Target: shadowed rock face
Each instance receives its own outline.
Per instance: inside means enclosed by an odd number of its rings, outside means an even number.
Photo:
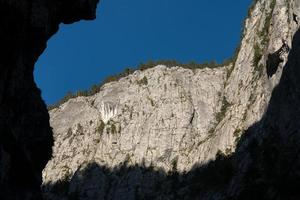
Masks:
[[[58,29],[60,23],[71,23],[83,19],[87,20],[94,19],[96,7],[99,0],[0,0],[0,70],[0,172],[0,199],[41,199],[40,193],[41,175],[42,170],[51,156],[52,152],[51,148],[53,144],[52,131],[49,124],[49,117],[46,106],[41,97],[41,92],[36,86],[33,76],[34,65],[36,61],[46,47],[46,42]]]
[[[231,157],[235,172],[228,189],[227,196],[231,199],[267,199],[286,200],[299,199],[300,195],[298,187],[300,183],[300,150],[299,146],[300,128],[299,120],[300,116],[299,107],[300,99],[299,86],[300,42],[300,30],[298,30],[293,37],[292,48],[289,55],[288,61],[284,67],[281,79],[277,87],[273,91],[267,110],[261,120],[254,124],[246,130],[241,139],[235,154]]]

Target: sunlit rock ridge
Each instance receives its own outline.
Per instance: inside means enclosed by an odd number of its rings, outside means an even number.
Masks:
[[[293,157],[293,150],[277,155],[278,162],[269,161],[266,155],[272,157],[279,147],[271,147],[269,139],[274,137],[276,130],[282,139],[274,142],[283,141],[289,137],[288,131],[280,127],[298,127],[296,111],[280,100],[284,91],[288,91],[285,96],[290,102],[297,97],[298,85],[288,81],[290,76],[297,80],[295,68],[298,66],[297,55],[299,58],[297,33],[300,14],[300,0],[256,0],[251,8],[245,22],[242,40],[236,58],[229,65],[216,68],[189,69],[178,66],[167,67],[162,64],[143,71],[139,70],[117,81],[105,84],[97,94],[87,97],[76,97],[50,111],[50,122],[54,132],[55,144],[53,148],[53,157],[43,171],[44,195],[46,199],[76,198],[81,199],[251,199],[292,199],[300,194],[285,192],[286,186],[280,191],[277,183],[284,174],[280,167],[284,163],[280,158],[286,155],[286,159],[297,161],[298,157]],[[289,117],[279,121],[283,110],[287,115],[293,112],[294,118]],[[276,170],[274,177],[265,176],[270,168]],[[283,151],[292,147],[287,148],[287,143],[282,143],[280,147]],[[293,168],[287,173],[294,174],[297,170]]]

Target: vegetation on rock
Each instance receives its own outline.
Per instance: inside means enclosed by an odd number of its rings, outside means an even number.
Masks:
[[[81,96],[91,96],[99,92],[104,84],[119,80],[122,78],[127,76],[131,74],[137,70],[139,70],[143,71],[147,69],[152,68],[158,65],[165,65],[166,67],[170,67],[179,66],[185,68],[195,70],[193,69],[215,68],[228,65],[233,62],[235,55],[234,57],[226,60],[222,63],[216,63],[215,61],[205,62],[200,64],[195,62],[183,63],[181,63],[175,60],[148,61],[147,63],[141,63],[137,68],[133,68],[129,67],[127,68],[122,72],[118,74],[107,77],[105,80],[100,83],[96,85],[93,85],[90,89],[79,91],[73,92],[75,93],[69,92],[60,100],[56,103],[48,106],[48,110],[53,110],[51,109],[57,108],[61,105],[66,102],[70,99],[75,98]],[[148,83],[147,77],[145,77],[137,82],[140,85],[147,85]]]

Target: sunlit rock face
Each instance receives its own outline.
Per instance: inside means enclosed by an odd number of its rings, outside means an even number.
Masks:
[[[34,83],[33,74],[34,65],[39,56],[45,50],[47,40],[57,31],[60,23],[71,23],[83,19],[94,19],[97,0],[77,0],[73,1],[63,0],[0,0],[0,70],[1,68],[0,77],[0,199],[20,200],[41,199],[40,186],[42,182],[42,171],[51,156],[53,142],[52,131],[49,124],[49,117],[46,106],[40,95],[40,91]]]
[[[50,111],[50,123],[53,128],[55,141],[53,157],[47,165],[43,173],[44,185],[44,194],[46,199],[59,199],[71,197],[82,199],[234,199],[294,199],[300,195],[292,188],[279,182],[285,175],[287,164],[292,162],[296,164],[288,173],[293,175],[294,179],[286,179],[297,183],[297,154],[297,134],[299,116],[297,111],[298,99],[298,42],[299,1],[273,0],[257,0],[250,10],[246,20],[240,48],[234,61],[227,66],[211,69],[185,69],[179,66],[168,67],[160,65],[143,71],[137,71],[130,75],[117,81],[105,84],[97,94],[89,97],[77,97]],[[287,146],[289,139],[294,145]],[[277,153],[284,148],[284,153]]]
[[[179,170],[188,170],[196,163],[212,158],[220,147],[224,148],[233,144],[229,142],[219,143],[215,140],[215,146],[208,145],[198,149],[202,142],[208,141],[212,135],[208,132],[215,127],[215,115],[219,112],[222,102],[222,93],[226,77],[226,69],[215,69],[191,70],[178,67],[168,68],[164,66],[158,66],[143,72],[137,71],[133,74],[118,81],[105,85],[101,92],[91,97],[80,97],[71,100],[57,109],[51,110],[51,125],[55,129],[56,145],[54,149],[57,153],[68,155],[67,161],[70,165],[70,172],[74,173],[81,163],[93,160],[108,166],[118,165],[128,159],[134,164],[157,165],[169,171],[172,167],[172,161],[177,160]],[[65,165],[65,162],[54,159],[47,165],[51,166]],[[141,84],[139,80],[144,79],[145,76],[148,83]],[[72,131],[68,139],[64,134],[70,130]],[[79,161],[69,154],[82,157]],[[84,149],[92,154],[83,154]],[[86,141],[79,146],[78,141]],[[60,174],[60,170],[54,171]]]
[[[108,102],[102,102],[102,103],[99,110],[101,114],[101,118],[102,120],[105,124],[111,119],[117,115],[117,110],[116,106]]]

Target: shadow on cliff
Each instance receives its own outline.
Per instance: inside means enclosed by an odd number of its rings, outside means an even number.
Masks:
[[[244,133],[232,158],[232,163],[235,168],[234,176],[227,191],[227,195],[236,199],[280,199],[289,200],[300,199],[300,193],[299,189],[300,183],[300,93],[300,29],[295,34],[292,43],[292,48],[289,54],[287,63],[284,67],[281,79],[279,83],[273,91],[267,110],[261,120],[252,126]]]
[[[189,172],[177,173],[175,163],[172,171],[168,173],[162,170],[143,166],[129,166],[125,163],[112,169],[93,163],[88,164],[80,169],[69,179],[44,186],[44,191],[48,199],[62,198],[73,199],[189,199],[243,199],[248,200],[256,199],[289,200],[300,199],[300,125],[300,30],[294,36],[291,50],[279,84],[273,91],[268,108],[262,119],[246,130],[239,142],[235,153],[227,157],[219,154],[215,160],[201,166],[196,166]]]
[[[126,162],[114,168],[110,168],[96,164],[98,163],[90,163],[78,170],[71,179],[62,180],[53,184],[48,184],[43,186],[46,199],[62,199],[67,198],[68,200],[79,199],[114,199],[118,200],[145,199],[194,199],[204,197],[208,191],[218,190],[225,187],[232,177],[233,172],[230,160],[220,155],[215,161],[203,166],[196,167],[188,172],[178,173],[174,163],[173,170],[167,173],[162,169],[158,169],[151,166],[138,166],[140,165],[129,166]]]

